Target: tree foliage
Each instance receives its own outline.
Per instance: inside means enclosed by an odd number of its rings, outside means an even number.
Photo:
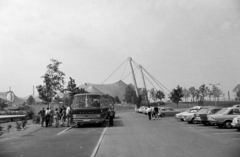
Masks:
[[[156,102],[157,100],[161,100],[160,101],[165,98],[165,94],[160,90],[155,90],[153,87],[150,91],[150,96],[152,100]]]
[[[47,65],[47,70],[45,74],[40,78],[43,78],[43,85],[40,85],[36,87],[38,91],[39,95],[39,98],[44,101],[44,102],[48,104],[50,103],[57,92],[62,92],[64,89],[64,78],[65,74],[61,71],[59,69],[60,64],[63,64],[57,60],[53,59],[51,59],[51,64]]]
[[[233,90],[233,91],[235,94],[236,100],[240,100],[240,84],[238,84]]]
[[[171,100],[175,103],[177,104],[177,108],[178,107],[178,103],[183,100],[181,98],[184,96],[183,91],[181,86],[180,88],[179,84],[176,89],[173,89],[169,96],[170,100]]]
[[[115,96],[114,101],[117,103],[121,103],[121,102],[118,96]]]
[[[189,93],[191,96],[193,100],[194,103],[194,98],[195,98],[197,94],[197,89],[196,91],[195,87],[190,87],[189,89]]]
[[[71,98],[72,100],[75,94],[79,94],[82,93],[86,93],[88,92],[84,90],[86,89],[81,88],[79,89],[76,84],[74,79],[72,79],[71,76],[67,86],[66,91],[68,91]]]
[[[27,100],[27,104],[30,105],[34,104],[36,102],[32,95],[31,94]]]
[[[136,103],[137,99],[136,93],[134,87],[130,85],[128,85],[125,90],[125,96],[124,94],[125,100],[127,103]]]
[[[220,89],[216,86],[214,85],[212,88],[212,92],[215,99],[217,98],[219,101],[219,97],[224,93],[220,90],[222,89]]]
[[[185,99],[185,103],[187,98],[188,99],[189,96],[190,98],[190,94],[189,89],[188,91],[185,87],[183,90],[183,94]]]

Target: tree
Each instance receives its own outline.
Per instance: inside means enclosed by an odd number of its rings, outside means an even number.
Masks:
[[[150,93],[150,97],[155,103],[157,100],[156,95],[157,91],[153,88],[149,91]]]
[[[236,100],[240,100],[240,84],[238,84],[233,90],[234,94],[235,92]]]
[[[27,100],[27,104],[29,105],[33,105],[31,104],[35,103],[35,100],[31,94]]]
[[[213,96],[213,93],[211,89],[207,88],[207,94],[209,98],[210,102],[211,100],[211,96]]]
[[[187,101],[189,96],[190,98],[190,92],[185,88],[184,87],[183,92],[185,100],[185,103],[187,98]]]
[[[128,85],[125,90],[125,96],[124,94],[125,100],[127,103],[136,103],[137,98],[135,90],[133,86],[129,85]]]
[[[78,88],[75,82],[75,80],[70,77],[70,79],[68,83],[67,88],[64,90],[68,91],[71,99],[72,101],[74,96],[76,94],[84,93],[86,93],[88,92],[84,90],[86,89],[81,88],[81,89]]]
[[[159,89],[156,93],[156,98],[160,100],[160,101],[165,98],[165,94],[160,90]]]
[[[212,88],[213,95],[216,101],[216,97],[217,98],[219,102],[219,98],[223,93],[218,87],[214,85]]]
[[[114,99],[116,103],[120,103],[121,102],[118,96],[114,96],[116,97]]]
[[[200,86],[199,89],[200,101],[202,104],[202,106],[204,102],[204,98],[207,96],[208,92],[208,87],[204,86],[206,85],[204,84]]]
[[[178,109],[178,103],[183,100],[181,98],[184,96],[183,91],[181,86],[180,88],[179,84],[175,90],[174,88],[170,94],[169,98],[171,98],[169,99],[173,101],[172,102],[176,103]]]
[[[194,99],[196,96],[197,92],[195,88],[196,87],[190,87],[189,89],[189,93],[191,96],[193,100],[194,103]]]
[[[65,74],[61,71],[59,69],[60,64],[63,64],[57,60],[53,59],[50,60],[52,63],[47,66],[47,70],[45,74],[40,78],[43,78],[43,85],[40,85],[36,87],[38,91],[39,95],[39,98],[45,103],[49,105],[49,104],[52,100],[57,92],[61,92],[64,91],[64,78]]]

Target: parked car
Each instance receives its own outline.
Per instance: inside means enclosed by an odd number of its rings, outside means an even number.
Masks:
[[[239,132],[240,130],[240,116],[238,116],[234,118],[233,117],[232,124],[231,123],[232,127],[234,127],[238,129]]]
[[[240,104],[236,104],[236,105],[231,106],[235,108],[240,107]]]
[[[193,123],[196,124],[197,122],[195,120],[194,114],[195,114],[202,110],[202,108],[197,109],[199,108],[195,109],[192,109],[190,112],[183,114],[183,120],[191,124]],[[204,108],[206,108],[205,106]]]
[[[143,113],[143,111],[148,107],[145,106],[143,106],[139,108],[138,111],[139,113]]]
[[[172,107],[168,107],[160,108],[159,106],[159,116],[161,117],[170,116],[174,116],[180,112],[178,111],[177,111],[173,108]]]
[[[216,113],[222,109],[222,107],[208,107],[210,108],[202,109],[197,113],[194,115],[196,117],[195,120],[197,123],[201,123],[206,126],[207,125],[209,125],[210,124],[207,118],[207,115],[211,115]]]
[[[233,118],[234,118],[240,115],[240,108],[236,108],[230,107],[232,108],[224,108],[217,112],[216,114],[212,115],[208,115],[208,120],[210,124],[215,124],[220,128],[231,128],[232,126],[232,122]]]

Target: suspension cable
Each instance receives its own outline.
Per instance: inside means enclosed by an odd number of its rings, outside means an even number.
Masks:
[[[132,72],[131,72],[127,75],[125,75],[127,76],[122,79],[123,80],[129,76]],[[137,67],[133,70],[135,71],[137,68]]]
[[[126,59],[114,72],[101,84],[105,83],[106,80],[107,82],[108,78],[110,78],[122,65],[129,59]]]
[[[120,80],[122,80],[122,78],[123,76],[128,63],[127,61],[123,72]],[[128,59],[128,61],[129,61],[129,60]]]

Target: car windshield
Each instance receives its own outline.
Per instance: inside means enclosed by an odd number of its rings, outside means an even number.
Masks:
[[[74,97],[73,103],[72,106],[73,109],[77,108],[81,108],[96,107],[100,107],[100,102],[102,101],[100,97],[102,96],[99,95],[82,95]]]
[[[220,110],[215,114],[223,114],[226,110],[227,112],[228,108],[224,108]]]
[[[208,109],[202,109],[197,113],[207,113],[208,111]]]
[[[198,111],[199,110],[194,109],[192,110],[190,110],[189,113],[194,113]]]

